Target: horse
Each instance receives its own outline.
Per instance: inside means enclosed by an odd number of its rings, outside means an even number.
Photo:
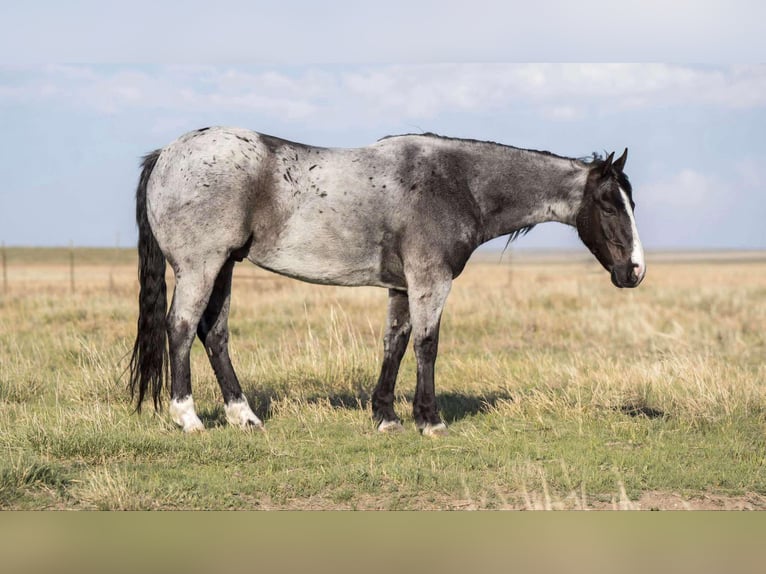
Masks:
[[[233,266],[245,259],[266,270],[311,283],[346,286],[376,286],[388,289],[388,307],[380,374],[371,399],[373,419],[380,432],[401,431],[403,423],[394,410],[394,391],[401,360],[412,336],[418,376],[412,413],[421,435],[444,435],[448,430],[438,411],[434,382],[441,313],[453,283],[478,245],[507,234],[512,240],[543,222],[554,221],[575,227],[583,243],[610,274],[612,283],[619,288],[639,286],[646,272],[643,250],[635,222],[632,189],[624,170],[628,149],[615,161],[613,153],[577,159],[485,141],[445,137],[431,133],[388,136],[369,146],[356,148],[315,147],[240,128],[209,127],[187,133],[165,147],[144,155],[136,196],[140,293],[137,334],[130,362],[129,388],[138,413],[146,396],[151,393],[156,411],[162,408],[163,387],[170,386],[170,418],[187,433],[205,429],[194,409],[190,376],[190,349],[196,334],[203,344],[222,392],[227,423],[244,428],[264,428],[243,393],[228,353],[228,324]],[[167,311],[166,261],[176,275],[172,304]]]

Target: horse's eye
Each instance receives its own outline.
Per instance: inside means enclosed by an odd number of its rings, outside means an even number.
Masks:
[[[617,212],[615,208],[609,205],[606,205],[602,208],[604,213],[611,216],[616,215]]]

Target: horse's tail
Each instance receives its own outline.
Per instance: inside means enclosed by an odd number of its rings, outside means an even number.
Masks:
[[[146,392],[151,389],[155,410],[161,409],[161,395],[164,383],[168,378],[168,356],[166,338],[167,289],[165,279],[166,260],[149,225],[146,200],[148,180],[162,150],[155,150],[143,158],[142,171],[136,193],[136,219],[139,233],[138,242],[138,270],[140,287],[139,296],[139,312],[137,324],[137,334],[129,366],[130,374],[129,386],[132,400],[136,398],[136,411],[140,412]]]

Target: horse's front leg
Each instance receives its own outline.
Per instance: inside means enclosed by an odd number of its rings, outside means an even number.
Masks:
[[[389,294],[387,319],[384,340],[384,354],[379,379],[372,396],[372,407],[374,419],[378,425],[378,430],[382,432],[398,431],[402,429],[401,421],[396,415],[393,405],[394,401],[394,391],[400,364],[410,338],[411,326],[408,297],[406,292],[390,289]]]
[[[440,418],[436,402],[434,379],[435,362],[437,357],[441,314],[451,287],[452,277],[446,273],[440,274],[424,274],[430,277],[408,277],[410,311],[417,364],[417,381],[413,407],[413,415],[417,426],[424,435],[439,435],[446,434],[447,428]]]

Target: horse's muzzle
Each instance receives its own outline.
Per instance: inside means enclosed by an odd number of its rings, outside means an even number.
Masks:
[[[641,282],[643,278],[643,274],[639,277],[636,273],[637,265],[631,262],[621,264],[615,264],[611,270],[611,280],[614,285],[619,288],[633,288],[638,286]]]

